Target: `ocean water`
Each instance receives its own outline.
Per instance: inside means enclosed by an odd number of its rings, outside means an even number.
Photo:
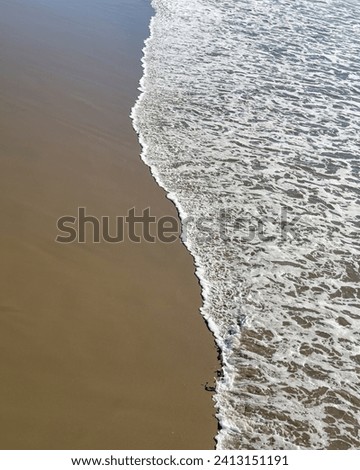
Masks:
[[[202,313],[215,336],[222,357],[223,367],[216,386],[215,403],[220,429],[216,439],[218,449],[333,449],[360,448],[360,230],[360,2],[342,0],[153,0],[155,15],[151,22],[151,35],[145,44],[140,97],[131,114],[143,148],[143,157],[159,184],[164,187],[178,208],[183,224],[183,241],[194,256],[204,299]]]

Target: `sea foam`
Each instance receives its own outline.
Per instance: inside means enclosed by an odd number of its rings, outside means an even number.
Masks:
[[[359,232],[360,40],[360,6],[357,2],[330,0],[152,0],[156,13],[150,24],[151,34],[145,45],[140,96],[131,114],[143,149],[142,156],[155,178],[178,208],[183,225],[183,241],[193,255],[204,298],[202,311],[222,353],[223,371],[217,382],[215,401],[220,428],[217,438],[217,448],[235,449],[360,448],[359,424],[360,420],[360,358],[359,323],[360,317]]]

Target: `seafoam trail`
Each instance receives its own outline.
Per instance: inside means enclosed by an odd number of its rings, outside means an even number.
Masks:
[[[360,448],[360,343],[359,338],[360,298],[359,250],[360,198],[360,3],[344,0],[152,0],[156,13],[151,22],[151,34],[145,45],[140,97],[132,112],[133,122],[143,148],[142,158],[178,209],[183,223],[183,241],[193,255],[204,298],[202,311],[222,353],[223,374],[217,383],[215,398],[220,429],[217,439],[217,448],[230,449]]]

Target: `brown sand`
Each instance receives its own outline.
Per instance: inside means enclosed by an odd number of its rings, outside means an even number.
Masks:
[[[216,425],[211,394],[203,389],[202,383],[212,379],[218,366],[212,337],[199,313],[200,293],[193,271],[192,259],[182,244],[83,244],[61,245],[54,242],[57,218],[65,214],[76,214],[77,206],[86,206],[88,213],[96,215],[123,215],[133,205],[139,210],[149,206],[155,215],[175,215],[175,210],[139,158],[140,150],[128,114],[137,94],[137,84],[142,72],[139,62],[151,10],[146,0],[0,0],[0,163],[1,211],[0,256],[1,263],[0,334],[0,449],[179,449],[212,448]]]

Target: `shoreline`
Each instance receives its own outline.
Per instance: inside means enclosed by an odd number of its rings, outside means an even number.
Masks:
[[[225,362],[222,350],[217,339],[216,329],[215,325],[211,326],[212,319],[204,313],[204,305],[207,299],[205,282],[201,275],[201,265],[191,247],[191,245],[184,240],[182,235],[183,231],[182,228],[183,222],[187,217],[178,199],[171,191],[166,188],[166,183],[162,181],[157,169],[147,158],[147,144],[144,137],[141,132],[139,122],[137,125],[137,111],[141,106],[142,99],[145,98],[146,90],[147,67],[145,57],[147,49],[153,38],[153,30],[157,12],[152,0],[151,1],[153,12],[149,24],[149,36],[145,39],[143,48],[141,61],[143,73],[139,83],[139,94],[134,105],[131,110],[130,116],[133,127],[138,137],[139,143],[141,150],[140,156],[143,163],[148,167],[152,177],[158,186],[165,194],[167,198],[174,206],[179,223],[180,235],[180,241],[192,259],[193,272],[200,290],[201,304],[199,308],[199,312],[213,340],[216,350],[218,367],[215,372],[213,392],[214,410],[218,414],[218,405],[216,399],[216,389],[219,379],[224,378],[224,374]],[[221,423],[221,416],[216,413],[217,431],[214,436],[215,450],[218,442],[218,436],[223,427]]]
[[[2,378],[0,388],[1,448],[52,449],[182,449],[213,448],[217,425],[211,395],[202,385],[214,377],[219,366],[213,337],[199,312],[201,297],[194,273],[192,257],[180,240],[171,245],[128,244],[124,247],[91,244],[64,246],[54,244],[55,222],[59,216],[75,213],[76,207],[84,206],[98,216],[124,213],[130,207],[142,208],[150,206],[157,216],[168,215],[177,216],[176,208],[156,182],[139,156],[140,150],[128,113],[136,98],[141,48],[151,10],[141,2],[128,1],[116,10],[101,9],[95,0],[89,3],[86,18],[80,5],[59,5],[46,9],[36,0],[17,5],[5,3],[0,36],[6,47],[0,58],[0,63],[6,72],[1,80],[3,114],[1,118],[2,198],[1,209],[5,221],[1,239],[3,266],[2,282],[6,293],[1,300]]]

